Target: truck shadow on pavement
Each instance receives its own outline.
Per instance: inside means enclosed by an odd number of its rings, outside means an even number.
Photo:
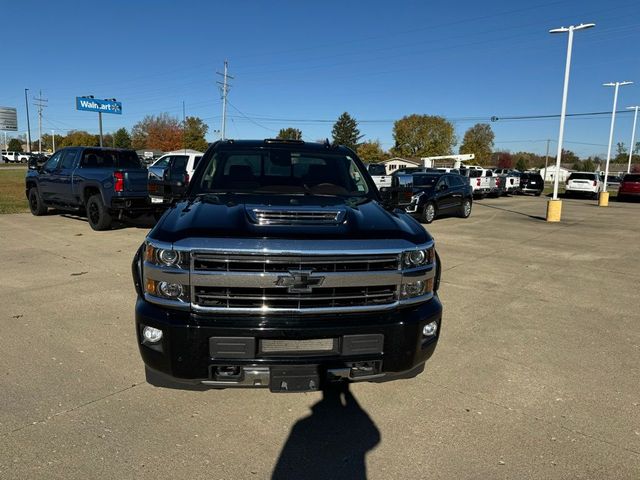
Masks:
[[[475,202],[475,205],[484,207],[488,208],[497,209],[503,211],[520,215],[528,217],[532,219],[546,221],[546,219],[544,216],[530,215],[525,213],[494,205],[490,205],[485,203]]]
[[[366,479],[365,455],[380,442],[380,432],[369,416],[361,407],[349,389],[348,383],[323,391],[323,398],[313,406],[311,415],[300,420],[294,425],[278,459],[272,475],[273,480],[288,479]]]

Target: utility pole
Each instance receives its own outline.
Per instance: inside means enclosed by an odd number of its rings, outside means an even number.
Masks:
[[[30,119],[28,105],[28,88],[25,88],[25,103],[26,107],[27,127],[28,127],[27,134],[27,150],[30,154],[31,152],[31,145],[30,124]]]
[[[47,106],[46,103],[49,100],[42,98],[42,93],[40,89],[39,93],[39,97],[34,98],[34,105],[38,107],[39,128],[39,132],[38,147],[40,154],[42,151],[42,109]]]
[[[217,81],[217,84],[221,86],[222,100],[222,115],[221,136],[221,140],[225,140],[226,122],[226,112],[227,96],[230,86],[227,80],[235,78],[229,75],[228,74],[228,62],[226,59],[224,62],[224,73],[216,72],[219,75],[223,77],[223,82]]]
[[[548,169],[547,171],[548,165],[549,152],[550,144],[550,139],[547,139],[546,142],[546,146],[545,165],[545,177],[542,182],[546,182],[546,178],[548,177]],[[555,173],[558,174],[558,172]]]
[[[603,84],[603,86],[610,87],[614,87],[614,99],[613,104],[608,147],[605,169],[605,175],[603,185],[603,190],[599,194],[599,198],[598,205],[604,207],[608,206],[609,193],[607,191],[609,171],[609,167],[611,156],[611,152],[614,130],[619,87],[633,84],[633,81],[624,81],[620,82],[610,82]]]

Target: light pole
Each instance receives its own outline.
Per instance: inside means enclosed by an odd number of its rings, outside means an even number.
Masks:
[[[624,81],[622,82],[611,82],[603,84],[603,86],[614,87],[614,97],[611,121],[608,147],[605,171],[603,190],[599,195],[599,200],[598,205],[603,207],[608,205],[608,199],[609,195],[607,191],[607,180],[611,155],[611,150],[612,146],[616,112],[619,87],[632,84],[634,82],[628,81]]]
[[[55,130],[52,130],[52,153],[55,153]]]
[[[628,166],[627,173],[630,173],[632,159],[634,151],[635,134],[638,112],[640,106],[636,105],[637,106],[632,106],[626,108],[635,110],[632,131],[631,143],[630,148]]]
[[[562,152],[565,119],[566,115],[566,109],[572,49],[574,31],[590,28],[595,26],[595,23],[580,24],[576,26],[562,27],[550,30],[549,33],[563,33],[568,32],[568,40],[566,61],[561,112],[555,174],[554,179],[553,199],[548,202],[547,209],[546,221],[551,222],[556,222],[560,221],[561,217],[562,202],[558,198],[559,176]]]

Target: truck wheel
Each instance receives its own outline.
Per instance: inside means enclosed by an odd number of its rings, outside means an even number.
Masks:
[[[471,201],[469,199],[465,199],[462,204],[460,212],[460,216],[463,218],[467,218],[470,216],[472,207]]]
[[[86,207],[88,222],[93,230],[100,231],[111,229],[112,218],[104,204],[100,195],[96,194],[91,196],[87,202]]]
[[[541,193],[543,192],[536,192],[535,195],[537,197],[541,196]]]
[[[431,201],[424,206],[422,214],[422,219],[423,223],[429,224],[432,223],[435,218],[436,214],[436,211],[435,206]]]
[[[41,216],[47,214],[48,208],[44,204],[39,194],[37,187],[32,187],[29,191],[29,198],[28,196],[30,211],[35,216]]]

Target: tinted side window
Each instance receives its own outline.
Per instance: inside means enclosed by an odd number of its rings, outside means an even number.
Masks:
[[[59,166],[60,170],[68,169],[72,169],[74,166],[77,153],[77,149],[71,149],[65,151]]]
[[[197,156],[194,158],[194,162],[193,169],[195,170],[200,162],[202,158],[202,156]]]
[[[55,170],[62,156],[62,154],[66,151],[61,151],[57,152],[43,165],[43,170],[49,172]]]
[[[453,186],[457,187],[459,186],[463,186],[465,183],[462,177],[461,176],[457,176],[453,175],[455,176],[450,176],[449,179],[450,185]]]

